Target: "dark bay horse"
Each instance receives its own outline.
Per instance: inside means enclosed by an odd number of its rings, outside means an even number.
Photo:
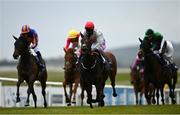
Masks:
[[[92,103],[97,102],[99,106],[104,106],[104,99],[103,101],[104,95],[103,91],[105,83],[105,79],[107,79],[108,78],[104,78],[103,74],[104,74],[103,64],[101,60],[98,57],[99,54],[96,52],[92,52],[84,43],[81,49],[82,51],[82,52],[79,65],[80,67],[80,82],[82,90],[82,94],[81,95],[83,101],[84,94],[84,90],[86,91],[87,95],[87,103],[90,104],[90,107],[93,108]],[[96,100],[92,99],[92,85],[95,85],[96,89]]]
[[[64,71],[65,69],[64,74],[64,80],[63,85],[66,99],[66,103],[68,103],[68,106],[71,105],[71,99],[73,95],[73,98],[72,103],[76,103],[76,93],[78,86],[80,82],[80,75],[79,70],[76,63],[77,61],[77,55],[75,54],[75,50],[73,48],[69,48],[67,51],[64,49],[65,54],[64,59],[64,64],[65,66]],[[66,85],[69,85],[69,97],[66,90],[66,89]],[[74,83],[74,87],[73,89],[73,85]]]
[[[16,41],[15,40],[14,47],[14,51],[13,55],[14,59],[18,59],[19,55],[20,57],[19,62],[17,67],[18,73],[17,91],[17,95],[16,102],[18,102],[20,101],[19,92],[19,88],[21,83],[25,80],[27,82],[28,86],[27,94],[28,94],[25,106],[29,106],[29,98],[30,94],[32,94],[34,102],[35,108],[37,107],[37,98],[34,89],[34,82],[37,80],[39,80],[41,84],[42,88],[42,94],[44,98],[44,107],[47,107],[46,96],[46,90],[45,92],[47,77],[47,73],[46,68],[42,71],[40,71],[39,66],[38,68],[37,62],[34,56],[30,53],[29,44],[27,40],[25,38],[21,37],[17,38],[14,36],[13,36]]]
[[[178,69],[176,70],[175,68],[174,70],[174,65],[172,65],[176,63],[174,61],[173,63],[172,57],[167,57],[165,54],[167,50],[167,41],[165,41],[163,45],[161,53],[162,53],[164,58],[168,64],[169,67],[172,71],[172,86],[173,84],[172,89],[173,94],[175,94],[175,88],[177,81],[178,75]]]
[[[175,103],[174,95],[172,91],[172,75],[172,71],[168,68],[166,68],[160,64],[158,60],[155,56],[151,49],[151,44],[147,41],[146,40],[142,41],[143,40],[139,39],[140,41],[141,42],[139,51],[143,53],[145,62],[144,76],[145,84],[145,97],[147,101],[148,105],[150,103],[149,101],[150,99],[148,98],[150,98],[148,94],[148,86],[151,82],[155,88],[156,92],[157,104],[159,104],[159,89],[160,91],[162,100],[161,100],[163,105],[164,103],[164,85],[167,83],[169,87],[170,96],[173,104],[174,103]]]
[[[113,88],[113,96],[116,97],[117,95],[115,88],[115,79],[117,72],[117,62],[115,56],[110,52],[105,52],[105,55],[108,57],[112,64],[111,69],[112,67],[111,71],[107,72],[104,68],[104,64],[101,69],[103,69],[102,76],[103,74],[103,81],[102,86],[103,84],[103,90],[105,86],[105,82],[109,76],[110,79],[112,88]],[[82,38],[81,43],[85,45],[87,49],[86,51],[89,51],[89,54],[94,55],[94,57],[98,59],[98,62],[99,60],[102,64],[102,60],[100,58],[100,53],[97,51],[91,51],[91,47],[93,42],[92,42],[93,40],[92,39],[88,39],[84,38],[84,36],[82,33],[81,36]],[[81,95],[81,99],[83,100],[84,97],[83,93]],[[82,101],[81,100],[81,105],[83,105],[83,101]],[[104,102],[102,105],[104,106]],[[83,92],[83,89],[82,91]]]

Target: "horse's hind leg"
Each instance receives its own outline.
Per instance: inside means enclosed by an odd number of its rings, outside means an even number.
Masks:
[[[176,103],[175,96],[173,91],[173,87],[171,83],[169,82],[168,84],[169,88],[169,92],[170,94],[169,95],[171,99],[173,105],[174,104]]]
[[[174,73],[173,71],[173,75],[172,82],[173,80],[172,85],[172,91],[173,95],[172,104],[175,104],[176,103],[175,96],[175,86],[177,82],[177,71],[175,71]]]
[[[46,109],[47,105],[46,98],[46,93],[45,88],[46,90],[46,82],[41,82],[42,89],[42,93],[44,100],[44,106]]]
[[[32,88],[32,93],[35,106],[36,109],[37,106],[37,98],[32,84],[31,90]]]
[[[111,71],[109,76],[111,81],[111,85],[113,89],[113,96],[116,97],[117,95],[115,88],[115,74],[114,76],[112,72]]]
[[[19,91],[20,84],[24,81],[20,79],[19,79],[16,85],[17,85],[17,94],[16,92],[17,97],[16,98],[16,102],[20,102]]]

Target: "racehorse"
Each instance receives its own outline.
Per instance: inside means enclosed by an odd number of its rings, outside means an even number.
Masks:
[[[99,54],[96,52],[92,52],[90,48],[89,50],[85,44],[84,43],[82,49],[81,47],[82,52],[80,60],[80,82],[82,90],[82,94],[84,90],[85,90],[87,94],[87,103],[90,104],[90,107],[93,108],[92,103],[97,102],[99,106],[104,106],[104,102],[103,97],[104,99],[103,89],[105,84],[103,74],[104,70],[103,69],[103,64],[98,57]],[[95,85],[96,89],[97,95],[95,100],[92,99],[92,85]]]
[[[117,95],[115,88],[115,79],[117,71],[117,62],[115,56],[110,52],[105,52],[106,56],[108,57],[112,64],[112,68],[111,71],[107,72],[106,70],[105,72],[104,66],[101,67],[104,67],[100,69],[103,69],[102,76],[103,74],[103,80],[102,85],[104,90],[105,83],[106,79],[107,81],[108,75],[111,81],[111,83],[113,90],[113,96],[116,97]],[[83,48],[87,50],[85,51],[86,53],[89,52],[89,54],[94,55],[95,58],[102,63],[102,60],[100,58],[100,54],[97,50],[95,51],[91,51],[92,39],[84,39],[84,35],[82,33],[81,35],[82,39],[81,41],[84,46],[85,44],[85,48]],[[85,89],[82,89],[81,98],[81,105],[83,105],[83,101],[84,95],[83,90]],[[102,101],[103,104],[102,105],[104,106],[104,101]],[[104,94],[103,97],[104,99]],[[96,100],[98,100],[97,98]]]
[[[164,103],[164,87],[165,83],[167,83],[169,87],[170,96],[173,104],[174,103],[175,103],[174,95],[172,91],[172,72],[169,68],[165,68],[165,67],[161,65],[154,53],[152,52],[151,48],[151,44],[147,41],[146,40],[142,41],[143,40],[139,39],[140,41],[141,42],[139,51],[144,55],[145,65],[144,71],[145,89],[145,97],[147,101],[148,104],[150,104],[149,99],[150,101],[150,98],[148,94],[148,86],[151,82],[155,88],[156,92],[157,104],[159,104],[159,89],[160,91],[162,100],[161,100],[163,105]]]
[[[80,75],[79,70],[76,63],[77,61],[77,56],[74,52],[76,51],[72,48],[70,48],[66,51],[64,48],[65,55],[64,58],[65,62],[64,64],[65,66],[64,71],[65,69],[64,74],[64,79],[63,86],[65,94],[66,100],[66,104],[67,102],[69,107],[71,104],[71,99],[73,94],[73,98],[72,103],[76,103],[76,93],[78,86],[80,82]],[[66,85],[69,85],[69,97],[66,90],[66,89]],[[74,89],[73,86],[73,82],[74,84]]]
[[[136,104],[140,104],[141,106],[142,102],[142,96],[144,92],[144,87],[145,89],[144,84],[145,86],[144,81],[144,75],[140,72],[140,68],[137,66],[136,68],[132,68],[130,65],[130,71],[131,69],[130,73],[131,79],[131,84],[133,85],[135,94],[136,102]],[[138,95],[140,92],[140,98],[138,98],[139,96]]]
[[[43,70],[41,72],[39,67],[38,67],[36,58],[30,53],[29,45],[28,41],[24,38],[20,36],[21,37],[17,38],[14,36],[13,36],[16,41],[15,40],[14,47],[14,51],[13,55],[14,59],[18,59],[19,55],[20,57],[19,62],[17,67],[18,73],[17,91],[17,95],[16,102],[18,102],[20,101],[19,92],[19,88],[21,83],[25,80],[27,82],[28,86],[27,95],[28,93],[27,98],[25,106],[29,106],[29,97],[31,93],[32,93],[35,109],[37,106],[37,98],[34,89],[34,82],[37,80],[39,80],[41,84],[42,88],[42,94],[44,98],[44,107],[47,107],[46,96],[46,90],[45,92],[47,77],[47,72],[46,68]]]
[[[165,41],[163,45],[161,53],[162,53],[164,58],[168,64],[169,65],[169,69],[170,67],[172,71],[172,91],[174,95],[175,93],[175,87],[177,82],[178,74],[178,70],[174,69],[174,67],[173,63],[174,63],[172,59],[172,57],[168,57],[165,55],[164,54],[166,53],[167,47],[167,42]]]

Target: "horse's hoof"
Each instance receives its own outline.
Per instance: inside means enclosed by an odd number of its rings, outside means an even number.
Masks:
[[[70,103],[70,99],[66,99],[66,103]]]
[[[26,102],[25,107],[30,106],[28,102],[27,104]]]
[[[76,101],[72,101],[73,104],[76,104]]]
[[[99,102],[95,99],[92,99],[92,103],[94,103]]]
[[[172,104],[176,104],[176,100],[172,100]]]
[[[98,106],[103,107],[104,105],[104,101],[100,101],[98,104]]]
[[[87,103],[87,104],[91,104],[92,100],[91,102],[88,98]]]
[[[113,96],[116,97],[117,97],[117,93],[113,93]]]
[[[47,108],[47,104],[48,103],[44,104],[44,108]]]
[[[152,101],[153,104],[156,104],[156,100],[154,98]]]
[[[20,102],[20,98],[16,98],[16,103]]]
[[[93,107],[91,103],[90,106],[91,110]]]
[[[67,106],[71,106],[71,103],[68,103]]]

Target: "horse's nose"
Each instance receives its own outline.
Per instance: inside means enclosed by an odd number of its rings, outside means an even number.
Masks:
[[[18,58],[18,55],[17,54],[13,54],[13,58],[16,59]]]

